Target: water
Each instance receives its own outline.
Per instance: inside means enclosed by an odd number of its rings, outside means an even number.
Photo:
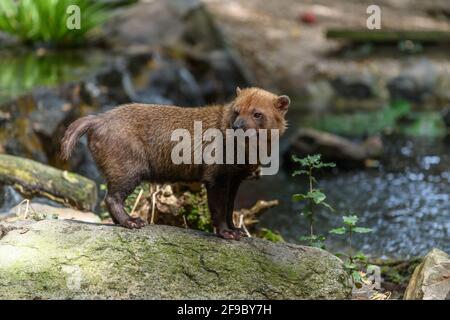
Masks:
[[[52,52],[54,51],[36,50],[38,51],[18,50],[3,50],[0,54],[0,103],[8,101],[21,95],[29,92],[36,87],[45,87],[49,88],[57,86],[60,84],[79,80],[92,73],[92,71],[106,64],[106,60],[111,58],[97,50],[81,51],[73,50]]]
[[[400,136],[385,136],[383,140],[386,150],[380,167],[376,169],[341,171],[335,170],[321,176],[318,187],[327,193],[328,201],[336,210],[335,214],[322,209],[318,210],[316,227],[317,233],[326,234],[329,229],[341,226],[341,216],[350,212],[355,213],[359,216],[361,226],[373,228],[373,233],[357,236],[353,242],[354,247],[374,256],[384,256],[402,258],[426,254],[432,247],[437,247],[445,251],[450,252],[450,187],[449,154],[450,142],[444,139],[434,138],[408,138]],[[308,226],[304,218],[300,216],[300,205],[291,201],[292,194],[305,191],[306,182],[297,177],[291,177],[289,171],[285,170],[274,176],[267,176],[256,182],[247,182],[241,189],[247,206],[255,199],[279,199],[281,204],[261,217],[261,225],[280,232],[288,241],[297,242],[299,237],[308,233]],[[331,235],[327,244],[328,248],[337,251],[346,249],[346,244],[339,236]]]

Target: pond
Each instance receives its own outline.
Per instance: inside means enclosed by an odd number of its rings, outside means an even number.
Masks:
[[[328,202],[336,209],[335,214],[321,209],[317,211],[316,233],[330,236],[326,246],[333,251],[345,250],[347,244],[339,236],[327,234],[329,230],[341,226],[342,214],[355,213],[359,217],[361,226],[373,228],[373,233],[356,236],[354,247],[376,257],[405,258],[425,254],[435,246],[445,251],[450,251],[450,140],[440,135],[419,136],[400,134],[383,134],[382,138],[385,151],[378,168],[372,169],[337,170],[325,172],[319,177],[319,188],[326,193]],[[305,219],[300,215],[301,207],[290,200],[293,193],[305,192],[306,182],[300,178],[291,176],[291,170],[285,168],[278,175],[262,177],[260,181],[248,182],[241,187],[241,202],[249,205],[254,199],[280,199],[280,206],[271,209],[261,217],[261,225],[280,232],[288,241],[297,242],[300,236],[308,234],[308,225]],[[294,124],[298,118],[303,116],[294,112],[290,119]],[[321,114],[320,118],[337,117],[332,114]]]
[[[105,64],[109,57],[99,50],[84,50],[48,51],[44,49],[40,49],[35,51],[25,50],[1,50],[0,55],[0,103],[3,103],[28,92],[37,87],[54,87],[60,84],[79,80],[85,77]]]

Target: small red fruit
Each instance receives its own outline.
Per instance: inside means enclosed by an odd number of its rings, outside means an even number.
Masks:
[[[300,19],[303,23],[312,24],[314,24],[316,21],[316,15],[312,12],[306,12],[302,14],[301,13]]]

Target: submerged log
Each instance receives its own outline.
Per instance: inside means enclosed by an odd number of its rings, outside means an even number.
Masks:
[[[57,169],[32,160],[4,154],[0,154],[0,184],[11,185],[26,197],[42,196],[63,204],[72,206],[82,210],[93,210],[97,201],[97,190],[95,182],[80,175]]]
[[[36,221],[25,220],[0,224],[0,299],[222,299],[345,299],[350,297],[351,289],[342,261],[335,256],[321,249],[284,243],[276,243],[254,238],[246,238],[239,241],[227,241],[208,233],[161,225],[149,225],[140,230],[130,230],[116,226],[92,224],[70,221],[46,220]]]
[[[372,165],[372,160],[380,158],[383,152],[383,145],[381,140],[378,136],[371,137],[360,143],[356,143],[346,138],[329,133],[309,128],[300,128],[291,139],[290,143],[290,147],[285,156],[289,159],[291,155],[295,155],[299,157],[304,157],[313,154],[321,154],[324,160],[334,162],[342,168],[368,167]]]

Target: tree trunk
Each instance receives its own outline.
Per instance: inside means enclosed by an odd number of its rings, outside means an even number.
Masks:
[[[12,185],[16,189],[25,196],[29,197],[38,196],[42,196],[63,204],[72,206],[82,210],[93,210],[97,201],[97,188],[95,182],[79,175],[51,167],[32,160],[4,154],[0,154],[0,184]]]

